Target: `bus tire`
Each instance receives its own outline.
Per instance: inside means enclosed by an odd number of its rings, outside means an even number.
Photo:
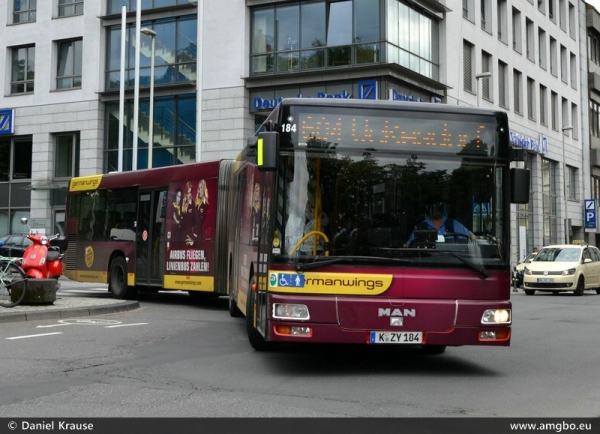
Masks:
[[[116,299],[128,299],[131,295],[131,288],[127,284],[127,265],[125,260],[122,256],[118,256],[111,261],[110,272],[109,290]]]
[[[255,316],[256,292],[251,289],[254,283],[253,280],[248,289],[248,292],[246,306],[246,325],[249,342],[255,351],[265,351],[270,350],[271,346],[254,326]]]

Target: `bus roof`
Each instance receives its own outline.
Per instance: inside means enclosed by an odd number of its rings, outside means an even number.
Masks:
[[[434,103],[380,100],[351,99],[331,98],[285,98],[280,103],[281,106],[301,106],[353,108],[396,110],[406,111],[439,112],[452,113],[468,115],[476,115],[507,116],[505,111],[477,107],[453,105]]]
[[[210,161],[212,162],[190,163],[179,165],[156,168],[122,172],[111,172],[107,174],[102,174],[72,178],[69,184],[69,192],[94,190],[100,188],[111,188],[133,186],[137,186],[141,188],[148,188],[166,185],[171,182],[178,182],[192,180],[197,180],[203,178],[214,178],[218,177],[220,161]]]

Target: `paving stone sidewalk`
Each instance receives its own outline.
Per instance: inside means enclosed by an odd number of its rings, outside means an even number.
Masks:
[[[11,308],[0,307],[0,323],[23,321],[28,321],[50,319],[58,319],[114,313],[133,310],[139,308],[139,301],[128,301],[113,299],[81,297],[65,297],[57,296],[57,299],[52,304],[44,305],[21,305]]]

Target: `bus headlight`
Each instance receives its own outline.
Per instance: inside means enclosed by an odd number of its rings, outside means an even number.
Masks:
[[[511,309],[488,309],[484,311],[482,316],[481,323],[486,324],[510,324],[512,319],[511,316]]]
[[[295,304],[275,303],[273,307],[273,317],[279,319],[294,319],[307,320],[310,318],[309,311],[307,306],[302,304]]]

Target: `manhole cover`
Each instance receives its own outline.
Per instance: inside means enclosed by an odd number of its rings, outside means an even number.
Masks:
[[[115,320],[93,319],[67,319],[65,320],[59,320],[59,323],[66,324],[76,324],[97,325],[110,325],[121,324],[121,322]]]

